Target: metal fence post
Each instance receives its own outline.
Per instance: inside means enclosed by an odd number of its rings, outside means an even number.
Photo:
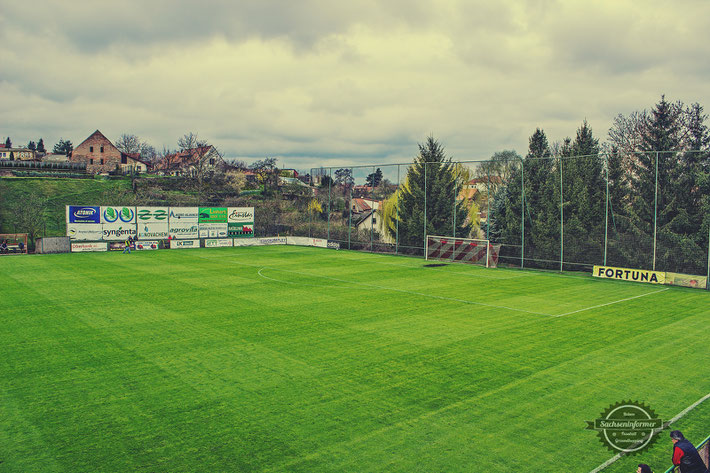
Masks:
[[[606,195],[605,218],[605,229],[604,252],[603,265],[606,266],[607,264],[607,256],[608,234],[608,225],[609,203],[609,171],[608,154],[605,154],[606,180]]]
[[[524,178],[524,162],[521,158],[521,269],[524,268],[524,260],[525,238],[524,222],[525,206]]]
[[[656,256],[657,234],[657,211],[658,189],[658,167],[659,153],[660,152],[656,151],[655,176],[655,185],[654,208],[654,226],[653,249],[653,263],[652,268],[655,272],[656,266]]]
[[[456,237],[456,201],[458,185],[458,181],[456,178],[454,185],[453,206],[453,232],[452,234],[455,240]]]
[[[349,198],[348,205],[349,209],[348,228],[348,249],[351,249],[351,233],[352,211],[352,189],[354,182],[348,182],[349,190]],[[353,174],[355,169],[351,168],[351,180],[354,181]]]
[[[327,239],[330,240],[330,225],[331,203],[331,194],[332,172],[332,168],[329,168],[328,194],[328,205],[327,228]]]
[[[487,202],[486,233],[486,239],[489,240],[490,245],[490,221],[491,217],[490,206],[490,202],[491,198],[490,193],[490,163],[487,167]]]
[[[399,208],[399,194],[395,204],[395,211],[396,231],[395,252],[397,255],[398,251],[398,243],[399,231],[398,233],[399,225],[399,216],[398,212]],[[397,174],[398,192],[400,189],[401,184],[400,179],[400,163],[397,166]]]
[[[706,289],[710,291],[710,220],[708,223],[708,266],[707,270]]]
[[[371,184],[371,202],[372,206],[370,218],[371,222],[370,241],[370,251],[373,252],[373,234],[375,214],[374,187],[375,189],[375,166],[372,167],[373,171],[370,184]]]
[[[424,230],[423,234],[424,238],[423,240],[424,246],[426,243],[426,238],[427,216],[427,163],[425,160],[424,165]]]
[[[561,155],[559,159],[560,175],[560,235],[560,272],[564,271],[563,270],[564,250],[564,217],[563,208],[564,204],[563,195],[563,160]]]

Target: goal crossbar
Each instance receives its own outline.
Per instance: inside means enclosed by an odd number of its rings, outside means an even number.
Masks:
[[[487,267],[497,267],[500,245],[492,245],[489,240],[483,239],[458,238],[447,236],[427,235],[425,245],[425,256],[426,260],[435,260],[457,262],[483,265]]]

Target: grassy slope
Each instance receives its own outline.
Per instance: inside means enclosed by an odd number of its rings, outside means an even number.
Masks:
[[[21,200],[29,193],[33,193],[48,199],[47,221],[47,236],[65,235],[65,205],[90,205],[105,201],[110,196],[121,190],[130,190],[130,182],[126,180],[110,180],[45,178],[1,178],[0,183],[0,194],[3,204],[0,208],[0,221],[2,225],[0,232],[11,232],[15,230],[7,222],[11,221],[8,208],[13,203]]]
[[[667,419],[710,391],[707,334],[710,296],[704,292],[678,288],[557,318],[539,314],[559,314],[656,291],[659,287],[537,273],[452,265],[442,268],[422,268],[422,260],[294,247],[173,251],[124,255],[113,253],[0,258],[0,274],[4,286],[0,306],[0,390],[0,471],[489,471],[588,471],[611,456],[584,426],[610,404],[630,398],[645,401]],[[700,410],[683,421],[700,436],[707,427],[708,410]],[[665,434],[655,455],[665,459]]]

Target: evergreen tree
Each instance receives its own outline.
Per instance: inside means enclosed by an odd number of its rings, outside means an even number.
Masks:
[[[29,141],[28,145],[27,146],[28,149],[34,151],[36,150],[36,145],[34,141]]]
[[[10,137],[8,136],[5,142],[5,148],[12,148],[12,143]]]
[[[424,144],[419,144],[419,154],[415,159],[406,176],[406,183],[403,187],[398,199],[399,211],[399,241],[401,245],[422,248],[424,244],[424,234],[437,235],[451,235],[455,219],[455,236],[468,237],[471,230],[471,224],[467,218],[467,200],[457,199],[456,189],[461,189],[464,182],[451,159],[445,156],[444,149],[433,137],[429,137]]]
[[[40,153],[46,153],[45,144],[44,146],[43,138],[40,138],[37,144],[37,152]]]
[[[70,140],[64,140],[60,138],[59,142],[55,144],[53,149],[53,153],[58,154],[64,154],[69,156],[73,150],[73,146]]]
[[[372,187],[378,187],[382,181],[383,177],[383,174],[380,168],[377,168],[375,172],[370,174],[366,177],[366,185]]]

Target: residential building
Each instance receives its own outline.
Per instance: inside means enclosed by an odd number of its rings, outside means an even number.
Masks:
[[[17,161],[32,161],[36,159],[36,152],[27,148],[6,148],[3,143],[0,147],[0,159],[3,159]]]
[[[87,172],[95,174],[114,172],[118,171],[127,172],[133,170],[139,172],[145,172],[150,168],[150,163],[141,159],[139,155],[135,154],[128,154],[121,151],[113,145],[114,144],[98,130],[96,131],[75,148],[69,159],[70,162],[85,163],[87,166]]]
[[[169,154],[164,156],[156,166],[156,170],[164,174],[171,175],[192,175],[200,171],[206,171],[211,172],[225,169],[227,165],[214,146],[210,145],[206,145]]]

